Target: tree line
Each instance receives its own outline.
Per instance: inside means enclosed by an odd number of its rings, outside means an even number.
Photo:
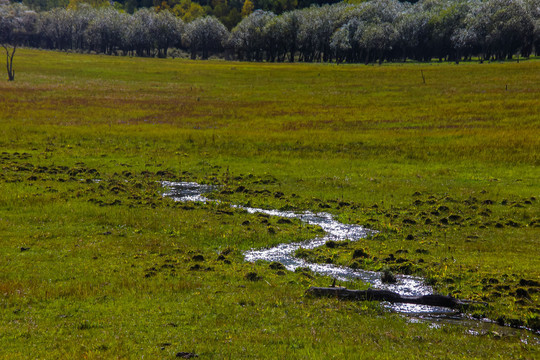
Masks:
[[[169,51],[174,48],[188,52],[192,58],[206,59],[213,55],[236,60],[280,62],[284,61],[365,63],[412,60],[421,61],[439,60],[458,61],[471,58],[504,60],[517,55],[527,57],[540,52],[540,0],[422,0],[413,4],[394,0],[373,0],[357,4],[339,3],[283,12],[280,16],[270,11],[257,10],[244,17],[231,31],[214,16],[202,16],[186,22],[169,10],[139,9],[132,14],[107,6],[94,8],[83,3],[73,8],[58,8],[48,11],[36,13],[19,4],[0,4],[0,44],[16,43],[38,48],[92,52],[121,55],[166,57]]]
[[[280,14],[284,12],[316,5],[339,2],[341,0],[116,0],[112,1],[108,0],[18,0],[31,9],[38,11],[47,11],[58,7],[71,8],[77,7],[83,2],[87,3],[94,7],[99,7],[111,5],[116,9],[122,11],[132,14],[139,9],[144,8],[154,8],[159,11],[164,10],[168,10],[186,22],[189,22],[197,17],[210,16],[214,16],[230,30],[235,26],[247,15],[256,9],[260,9],[266,11],[271,11],[276,14]],[[353,1],[363,1],[361,0],[350,0]]]

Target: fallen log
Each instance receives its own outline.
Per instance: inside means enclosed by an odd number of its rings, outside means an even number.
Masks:
[[[406,296],[387,290],[377,290],[373,289],[363,290],[351,290],[341,287],[310,287],[305,293],[309,295],[319,297],[336,297],[345,300],[372,301],[385,301],[393,303],[405,303],[443,307],[455,309],[463,309],[476,302],[454,298],[450,296],[439,295],[435,294],[419,296]]]

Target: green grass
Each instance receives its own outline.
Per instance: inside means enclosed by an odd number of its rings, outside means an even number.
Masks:
[[[533,60],[516,63],[459,64],[411,64],[379,66],[312,64],[260,64],[89,56],[22,49],[15,58],[17,81],[0,83],[0,315],[0,358],[174,358],[179,351],[194,352],[202,358],[444,358],[537,358],[538,344],[525,342],[528,332],[506,332],[490,324],[473,336],[465,326],[447,324],[439,328],[382,310],[377,304],[306,298],[303,293],[310,285],[329,285],[332,281],[303,271],[294,273],[270,269],[267,263],[243,263],[242,250],[315,237],[319,230],[296,221],[289,225],[229,208],[227,202],[271,208],[324,210],[335,214],[341,221],[362,224],[380,231],[377,236],[338,248],[324,247],[302,254],[314,260],[374,269],[384,268],[426,276],[438,291],[488,303],[488,307],[473,308],[471,314],[518,325],[538,327],[539,288],[521,280],[536,281],[540,278],[539,234],[540,204],[540,62]],[[163,197],[159,180],[192,180],[223,185],[214,195],[224,204],[179,204]],[[362,248],[369,256],[353,258],[354,251]],[[350,283],[347,287],[366,288],[366,284]],[[251,282],[249,273],[256,273],[260,280]],[[423,85],[420,69],[427,78]]]

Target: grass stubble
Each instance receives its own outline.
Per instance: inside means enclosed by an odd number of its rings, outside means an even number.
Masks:
[[[330,245],[297,254],[315,261],[425,276],[439,292],[489,303],[470,314],[517,326],[539,327],[539,160],[540,66],[537,60],[486,64],[410,64],[379,66],[312,64],[262,64],[106,57],[22,49],[17,58],[18,81],[1,83],[0,122],[0,313],[0,358],[173,358],[179,352],[197,353],[201,358],[406,358],[425,356],[444,358],[537,358],[539,345],[527,340],[528,333],[504,333],[495,325],[474,333],[467,327],[448,325],[437,327],[383,311],[378,304],[307,298],[303,293],[311,285],[329,285],[331,280],[305,271],[289,272],[267,263],[244,263],[242,250],[315,237],[321,230],[295,221],[289,223],[228,208],[228,202],[271,208],[328,211],[344,222],[361,224],[379,231],[375,236],[342,246]],[[214,195],[222,204],[176,203],[162,196],[161,180],[190,180],[222,185]],[[348,283],[349,288],[366,288],[366,284]]]

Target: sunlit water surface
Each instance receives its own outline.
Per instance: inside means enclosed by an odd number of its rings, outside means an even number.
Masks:
[[[381,282],[381,273],[327,264],[312,263],[293,256],[298,248],[312,249],[323,245],[328,241],[356,241],[376,232],[355,224],[344,224],[334,219],[333,215],[323,212],[314,213],[308,211],[300,212],[272,210],[235,205],[231,205],[232,208],[242,209],[250,213],[260,213],[278,217],[299,219],[306,223],[319,226],[325,231],[324,235],[303,242],[289,243],[283,243],[270,248],[254,249],[249,250],[244,253],[245,261],[252,262],[259,260],[281,262],[290,272],[300,267],[307,268],[316,273],[328,276],[341,281],[356,279],[369,284],[373,288],[393,291],[402,295],[417,296],[432,294],[433,290],[430,286],[426,285],[422,278],[404,275],[396,275],[397,281],[394,285]],[[482,335],[486,333],[495,331],[502,334],[515,336],[520,335],[520,330],[499,326],[485,319],[481,320],[472,319],[454,310],[442,307],[396,303],[398,304],[384,303],[385,307],[390,310],[408,315],[411,322],[429,321],[433,327],[439,327],[441,323],[458,323],[470,327],[469,333],[473,335]],[[217,200],[208,199],[203,195],[216,190],[216,186],[199,184],[192,182],[173,182],[165,181],[161,184],[169,190],[163,195],[181,202],[216,202]],[[521,336],[523,342],[540,344],[540,339],[535,335],[528,332]]]

